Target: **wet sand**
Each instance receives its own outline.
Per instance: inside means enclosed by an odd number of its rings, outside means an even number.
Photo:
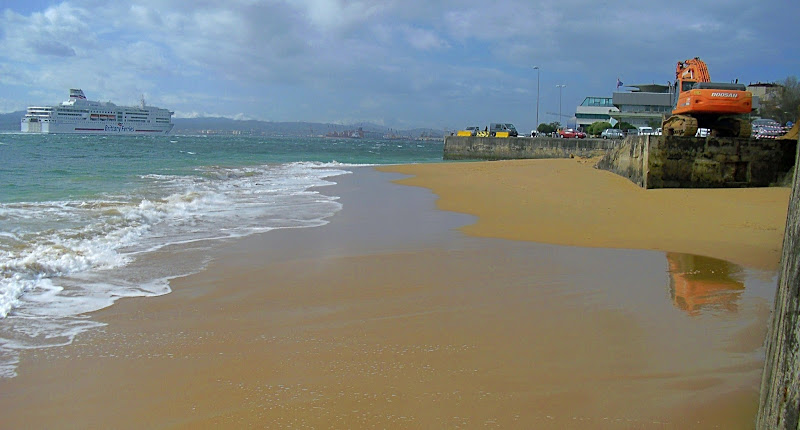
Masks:
[[[644,198],[650,207],[670,193],[644,193],[574,160],[552,160],[544,162],[476,163],[439,166],[395,166],[390,170],[419,173],[421,178],[402,181],[431,187],[442,199],[425,190],[388,183],[400,176],[364,169],[336,179],[341,184],[321,192],[339,195],[345,208],[320,228],[276,231],[232,243],[214,251],[214,260],[204,272],[172,281],[173,293],[157,298],[123,300],[91,317],[108,324],[104,329],[78,338],[71,346],[26,352],[16,378],[0,381],[0,415],[6,428],[373,428],[751,428],[756,411],[763,352],[762,343],[774,288],[774,249],[779,249],[789,189],[754,190],[752,196],[716,189],[695,201],[709,206],[673,207],[695,231],[689,240],[661,243],[638,227],[648,223],[630,219],[627,229],[614,225],[617,200]],[[744,222],[725,208],[726,200],[738,210],[756,206],[754,218]],[[729,235],[706,236],[709,225],[721,225]],[[433,209],[437,206],[477,215],[481,218]],[[726,258],[747,268],[709,257]],[[597,201],[587,208],[586,195]],[[672,253],[622,248],[666,250]],[[502,219],[491,221],[493,210]]]

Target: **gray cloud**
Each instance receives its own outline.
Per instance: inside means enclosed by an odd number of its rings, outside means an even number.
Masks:
[[[432,126],[462,126],[464,121],[486,118],[530,121],[531,98],[536,96],[534,65],[540,66],[542,105],[557,104],[556,82],[569,84],[563,93],[565,106],[576,105],[586,96],[611,95],[617,75],[627,82],[665,82],[672,79],[675,61],[697,56],[707,59],[714,79],[780,80],[800,69],[794,54],[798,31],[790,18],[800,12],[800,5],[770,0],[755,7],[742,0],[734,0],[722,8],[713,0],[681,1],[668,5],[627,0],[611,2],[580,0],[546,1],[502,0],[490,4],[475,0],[346,1],[342,0],[249,0],[211,1],[147,0],[128,3],[75,0],[32,13],[24,13],[11,2],[0,19],[0,69],[13,72],[14,79],[0,77],[0,84],[61,99],[66,88],[81,85],[97,96],[125,103],[145,92],[153,103],[161,101],[178,112],[217,112],[231,117],[239,115],[268,120],[314,120],[364,118]],[[773,9],[782,11],[767,17],[762,11]]]
[[[67,57],[75,56],[76,54],[74,49],[55,40],[43,40],[41,41],[33,41],[29,46],[33,48],[36,54],[48,56]]]

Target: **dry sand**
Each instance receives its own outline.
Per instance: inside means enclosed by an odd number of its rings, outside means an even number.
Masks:
[[[588,247],[648,249],[706,255],[752,267],[774,270],[779,262],[790,191],[789,187],[727,189],[674,189],[644,190],[626,179],[612,173],[591,168],[594,160],[561,159],[557,160],[522,160],[441,165],[427,164],[385,167],[381,170],[416,175],[399,183],[427,187],[441,197],[437,204],[442,209],[477,215],[479,222],[464,227],[462,231],[472,235]]]
[[[659,249],[725,258],[751,267],[775,269],[789,189],[644,191],[624,180],[572,160],[397,166],[388,169],[420,176],[401,182],[429,187],[438,195],[440,208],[478,215],[479,219],[433,209],[435,197],[424,190],[387,183],[394,176],[366,169],[336,180],[344,209],[322,228],[277,231],[240,241],[218,252],[207,270],[172,282],[173,293],[157,298],[123,300],[92,317],[109,325],[64,347],[24,353],[17,378],[0,381],[0,415],[3,428],[605,428],[751,428],[755,416],[773,271],[744,270],[724,261],[676,253],[555,246],[533,242],[602,247]]]

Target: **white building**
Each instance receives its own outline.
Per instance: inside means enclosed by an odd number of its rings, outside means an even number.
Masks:
[[[586,97],[576,111],[576,126],[584,128],[593,123],[599,121],[611,122],[611,118],[629,123],[635,127],[643,127],[661,123],[663,117],[669,115],[674,107],[669,85],[644,84],[627,86],[634,89],[629,92],[614,92],[612,97]]]
[[[611,117],[609,112],[619,112],[619,110],[613,103],[611,97],[586,97],[579,107],[577,107],[575,115],[577,128],[585,128],[591,124],[598,121],[609,121]]]

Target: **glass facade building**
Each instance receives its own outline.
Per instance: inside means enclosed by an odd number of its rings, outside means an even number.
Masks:
[[[577,109],[575,114],[577,127],[586,127],[594,122],[601,121],[609,121],[612,117],[618,121],[628,122],[635,127],[651,126],[662,122],[663,117],[669,115],[673,108],[673,101],[669,86],[653,84],[628,86],[634,91],[626,92],[616,92],[610,97],[586,97]]]

